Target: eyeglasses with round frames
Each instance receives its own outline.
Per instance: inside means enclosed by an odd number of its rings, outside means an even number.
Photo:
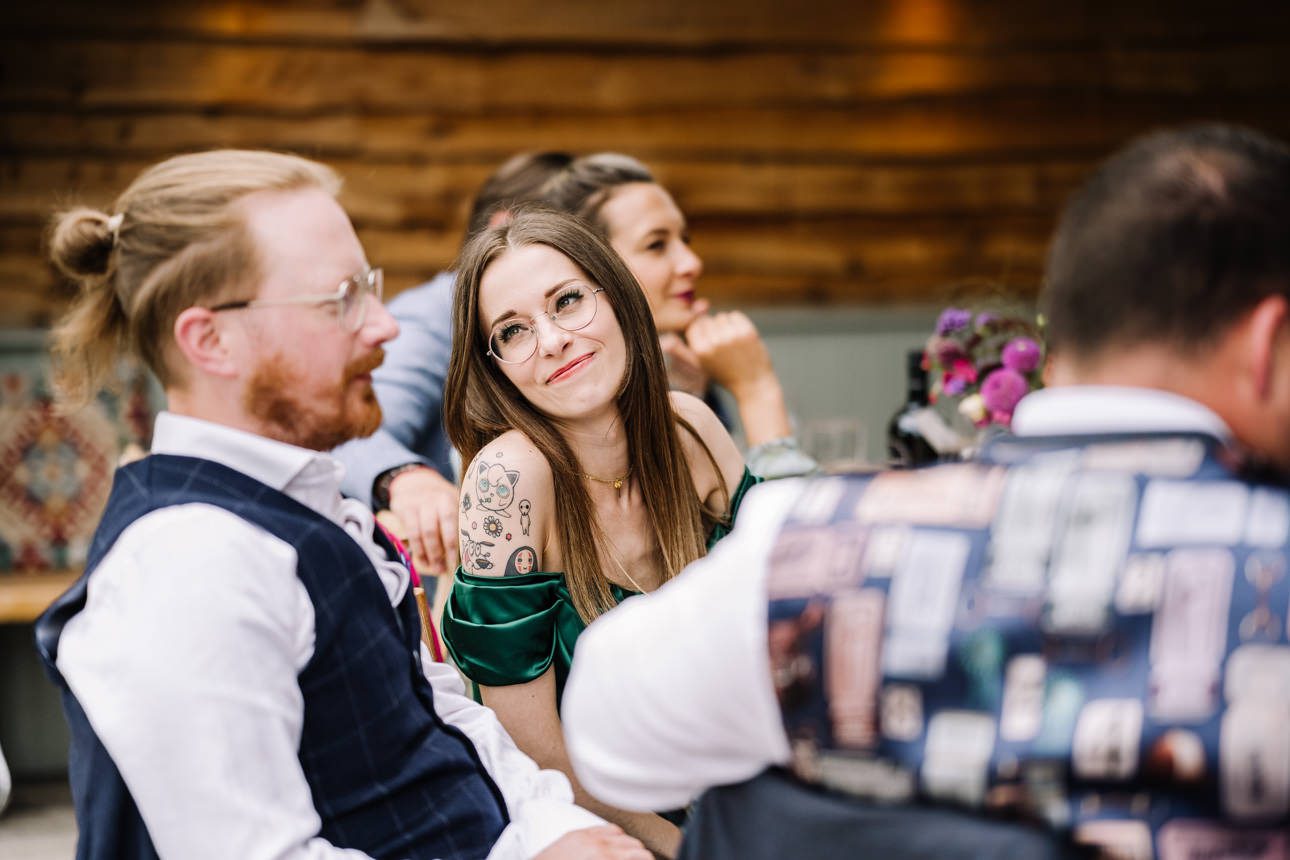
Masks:
[[[338,322],[343,329],[349,332],[355,332],[361,329],[366,319],[368,303],[366,299],[370,295],[380,302],[383,294],[383,269],[367,267],[365,269],[342,282],[334,293],[299,296],[276,299],[255,299],[231,301],[209,308],[213,312],[290,305],[317,305],[334,303]]]
[[[564,286],[549,298],[546,312],[537,316],[544,316],[564,331],[572,332],[584,328],[592,322],[599,306],[595,295],[604,291],[602,287],[591,287],[585,284],[575,282]],[[538,344],[536,317],[526,319],[515,317],[502,321],[495,326],[490,334],[487,354],[502,363],[517,364],[525,362],[535,354]]]

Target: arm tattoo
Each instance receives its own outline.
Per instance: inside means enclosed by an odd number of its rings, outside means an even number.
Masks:
[[[466,530],[462,529],[460,533],[462,537],[462,544],[461,555],[464,565],[470,570],[488,570],[494,567],[491,557],[491,550],[496,545],[490,541],[474,541]]]
[[[520,476],[519,470],[508,470],[499,463],[489,463],[481,460],[476,463],[474,470],[476,497],[479,508],[505,518],[512,517],[508,509],[514,501],[514,488]]]
[[[510,576],[521,575],[532,572],[537,568],[537,556],[535,550],[530,546],[523,546],[516,549],[511,555],[506,564],[504,576]]]

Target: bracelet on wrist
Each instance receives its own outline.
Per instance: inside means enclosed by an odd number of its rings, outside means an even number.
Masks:
[[[395,477],[407,471],[422,468],[429,468],[420,462],[413,462],[400,465],[387,470],[379,474],[373,483],[372,495],[375,509],[379,510],[389,507],[389,489]]]

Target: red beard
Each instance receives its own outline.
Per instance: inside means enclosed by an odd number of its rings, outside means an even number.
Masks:
[[[364,382],[357,407],[352,406],[350,388],[358,377],[371,372],[383,362],[385,352],[378,348],[373,354],[347,364],[330,403],[320,398],[309,401],[297,394],[296,378],[284,356],[279,354],[261,363],[249,381],[243,397],[243,404],[246,411],[266,424],[272,438],[312,450],[327,451],[351,439],[369,436],[379,428],[383,416],[370,382]]]

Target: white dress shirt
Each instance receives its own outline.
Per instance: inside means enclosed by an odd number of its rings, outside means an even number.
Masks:
[[[65,625],[56,663],[128,787],[160,855],[187,858],[291,858],[364,857],[360,852],[337,848],[318,836],[321,823],[297,755],[303,723],[303,700],[297,677],[313,655],[315,636],[314,608],[296,570],[295,549],[258,526],[214,505],[186,503],[149,513],[128,526],[99,565],[89,583],[86,606]],[[330,456],[192,418],[164,412],[156,421],[153,452],[198,457],[223,464],[275,488],[341,525],[370,556],[393,605],[403,598],[410,582],[405,568],[386,559],[373,540],[373,516],[363,504],[338,494],[343,468]],[[469,737],[506,801],[511,820],[488,857],[498,860],[531,857],[568,831],[601,824],[601,819],[573,805],[570,784],[560,772],[541,769],[515,746],[492,712],[469,699],[454,668],[433,661],[422,645],[423,662],[439,716]]]
[[[744,781],[771,765],[788,763],[789,746],[771,681],[767,643],[767,561],[777,533],[807,482],[798,480],[763,484],[753,489],[742,504],[734,531],[705,556],[654,593],[628,600],[596,621],[580,636],[561,707],[566,743],[578,778],[590,793],[611,804],[634,810],[678,809],[707,788]],[[1159,431],[1202,432],[1226,439],[1231,433],[1215,413],[1188,398],[1150,389],[1092,386],[1046,389],[1026,396],[1014,414],[1013,429],[1019,436]]]

